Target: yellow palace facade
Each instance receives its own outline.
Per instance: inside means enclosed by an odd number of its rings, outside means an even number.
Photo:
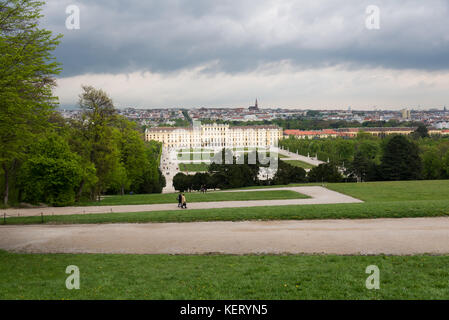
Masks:
[[[241,147],[266,147],[277,146],[279,141],[283,136],[283,129],[276,126],[243,126],[231,127],[225,124],[212,124],[208,125],[197,125],[187,128],[160,127],[147,129],[145,135],[147,141],[153,140],[161,142],[165,147],[172,148],[187,148],[208,147],[213,148],[226,147],[230,148]]]

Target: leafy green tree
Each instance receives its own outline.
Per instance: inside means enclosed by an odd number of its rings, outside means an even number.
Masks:
[[[384,147],[381,167],[383,178],[388,181],[397,180],[416,180],[422,178],[422,162],[419,153],[419,149],[417,145],[401,135],[396,135],[388,140]]]
[[[449,178],[449,150],[447,150],[447,151],[443,157],[442,161],[443,165],[444,178]]]
[[[83,197],[87,199],[91,198],[91,192],[95,187],[98,181],[98,180],[94,163],[90,159],[90,150],[89,143],[87,139],[86,125],[81,121],[70,119],[67,127],[68,127],[67,139],[72,151],[79,155],[81,158],[81,163],[83,171],[83,177],[77,189],[76,197],[76,201],[80,201]]]
[[[120,163],[119,159],[120,151],[118,148],[119,133],[115,130],[114,125],[118,117],[111,98],[102,90],[98,90],[91,86],[82,86],[83,91],[80,95],[79,104],[83,111],[79,122],[82,136],[84,141],[83,146],[90,162],[95,165],[97,179],[97,183],[91,190],[91,198],[94,199],[100,196],[101,193],[105,191],[114,178],[113,175]]]
[[[200,191],[203,186],[205,186],[207,187],[209,181],[208,178],[209,175],[206,173],[202,173],[198,172],[193,176],[191,189],[196,191]]]
[[[39,21],[42,17],[41,10],[43,5],[42,1],[28,0],[3,0],[0,4],[0,140],[0,165],[3,171],[3,203],[7,206],[9,199],[11,178],[15,173],[21,162],[25,161],[27,148],[35,140],[35,136],[45,129],[49,113],[54,107],[57,101],[52,92],[55,83],[54,76],[60,72],[59,65],[51,54],[59,42],[60,36],[53,36],[51,32],[44,29],[39,28]]]
[[[374,160],[380,156],[381,152],[381,150],[380,145],[378,140],[373,140],[369,138],[367,139],[363,139],[358,141],[356,148],[356,153],[359,153],[365,157],[369,160]]]
[[[334,141],[336,149],[335,152],[337,161],[339,164],[346,163],[350,161],[354,154],[354,142],[349,140],[337,139]],[[326,161],[329,159],[322,159],[322,161]]]
[[[360,151],[356,153],[356,154],[353,161],[348,164],[347,171],[348,175],[353,177],[359,182],[364,182],[368,180],[369,171],[371,167],[370,164],[370,160]]]
[[[120,195],[124,195],[126,190],[128,190],[131,184],[131,181],[128,176],[126,168],[120,163],[121,164],[114,168],[115,171],[113,172],[111,182],[109,186],[109,189],[113,190],[114,193],[119,193]]]
[[[447,179],[449,177],[447,169],[447,155],[449,155],[449,150],[445,144],[439,144],[437,145],[425,145],[422,149],[421,155],[423,168],[423,178],[427,180],[443,179]]]
[[[136,129],[136,125],[133,123],[123,118],[119,118],[120,134],[119,141],[120,161],[126,172],[129,183],[126,189],[130,188],[134,192],[139,192],[144,181],[144,174],[147,165],[150,165],[146,156],[145,149],[146,146],[142,136]]]
[[[425,138],[429,137],[429,133],[427,128],[424,124],[420,124],[417,128],[413,134],[413,137],[417,139],[420,138]]]
[[[220,178],[217,176],[213,174],[207,174],[207,183],[206,185],[207,189],[212,189],[216,190],[217,189],[220,182]]]
[[[238,159],[232,155],[231,151],[227,149],[224,149],[213,159],[219,163],[212,162],[209,168],[209,173],[214,175],[218,182],[217,187],[221,189],[238,188],[238,187],[253,186],[258,184],[258,175],[260,166],[258,154],[256,156],[256,160],[254,164],[249,164],[249,154],[243,155],[243,159]]]
[[[273,183],[277,185],[286,185],[292,183],[299,183],[306,182],[306,171],[302,168],[293,166],[284,161],[279,161],[278,165],[278,169],[273,179]]]
[[[191,188],[190,181],[189,177],[186,175],[182,173],[179,173],[175,175],[173,179],[173,186],[175,190],[182,192],[184,192],[190,189]]]
[[[161,193],[163,189],[166,185],[166,180],[159,168],[161,152],[162,152],[162,143],[154,141],[145,142],[145,155],[146,161],[143,173],[143,181],[138,192],[141,193]]]
[[[340,182],[344,179],[338,168],[334,163],[326,163],[324,164],[320,164],[319,166],[312,168],[308,175],[309,182]]]
[[[53,134],[41,139],[31,147],[29,157],[22,167],[20,179],[23,192],[23,199],[28,202],[33,203],[44,203],[56,206],[63,206],[73,204],[75,200],[76,188],[83,177],[83,171],[81,163],[81,158],[76,154],[71,152],[66,140],[58,135]]]

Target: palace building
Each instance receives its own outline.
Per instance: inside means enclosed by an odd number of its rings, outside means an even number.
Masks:
[[[283,138],[283,129],[273,125],[261,126],[241,126],[231,127],[226,124],[215,124],[197,125],[187,128],[179,128],[165,127],[151,128],[146,130],[145,137],[147,141],[154,140],[163,143],[164,147],[175,148],[185,148],[208,147],[214,148],[225,147],[231,148],[240,147],[265,147],[278,146],[279,140]]]

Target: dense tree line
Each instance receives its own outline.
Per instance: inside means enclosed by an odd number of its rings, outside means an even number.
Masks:
[[[14,171],[13,187],[13,196],[9,202],[13,204],[23,202],[35,204],[43,203],[56,206],[70,205],[77,201],[89,199],[94,200],[103,194],[148,193],[161,193],[166,181],[159,169],[159,164],[162,145],[156,141],[145,142],[142,133],[134,123],[118,115],[110,99],[105,92],[89,87],[83,87],[83,92],[80,96],[80,105],[83,111],[78,119],[65,120],[56,112],[49,114],[46,130],[36,132],[35,141],[26,146],[23,154]],[[4,179],[1,184],[4,188]]]
[[[187,191],[199,191],[204,188],[209,189],[229,189],[253,186],[274,185],[285,185],[293,183],[320,182],[339,182],[343,180],[343,177],[338,166],[332,163],[321,165],[313,169],[307,174],[305,169],[291,165],[287,162],[283,161],[279,161],[277,170],[274,176],[270,179],[259,180],[259,175],[260,169],[269,165],[260,163],[267,163],[266,159],[262,160],[263,155],[256,153],[252,156],[246,155],[241,160],[236,157],[228,156],[233,160],[226,164],[223,159],[221,164],[213,163],[211,164],[207,173],[197,173],[194,175],[187,175],[183,173],[178,173],[173,180],[173,185],[175,189],[182,192]],[[255,164],[247,164],[250,157],[256,159]],[[223,150],[221,154],[224,160],[227,150]],[[220,159],[213,159],[216,161]]]
[[[320,160],[334,163],[336,167],[344,168],[347,178],[359,181],[405,180],[426,179],[449,179],[449,138],[440,136],[429,136],[425,127],[419,126],[415,133],[409,136],[394,135],[387,137],[374,137],[365,133],[360,133],[356,139],[337,138],[333,139],[299,139],[291,137],[280,142],[281,146],[291,151],[306,156],[316,157]]]
[[[39,23],[43,2],[34,0],[4,0],[0,5],[0,193],[3,197],[3,206],[25,202],[34,204],[43,203],[51,205],[68,205],[83,199],[97,199],[101,194],[133,192],[138,193],[160,192],[166,183],[158,169],[161,151],[161,144],[154,142],[144,142],[143,132],[133,123],[118,115],[111,100],[104,91],[87,86],[82,87],[79,103],[83,111],[79,119],[65,121],[56,110],[57,98],[52,94],[55,83],[55,77],[60,71],[60,67],[53,57],[52,52],[59,42],[60,36],[53,36],[51,32],[40,28]]]
[[[178,173],[173,180],[173,185],[176,190],[183,191],[199,191],[204,187],[208,189],[225,189],[252,186],[260,184],[258,176],[260,167],[265,166],[261,164],[260,155],[257,151],[252,155],[246,154],[241,156],[243,159],[233,155],[230,150],[224,149],[213,158],[214,162],[209,167],[209,173],[198,173],[195,175],[186,175],[182,173]],[[253,157],[254,161],[248,160]],[[254,165],[249,163],[254,162]]]
[[[53,96],[52,91],[56,83],[54,78],[60,71],[59,65],[50,54],[59,43],[60,36],[55,36],[49,31],[39,28],[40,10],[42,4],[37,1],[27,0],[23,1],[15,0],[1,1],[0,8],[0,129],[0,164],[3,181],[2,185],[3,202],[8,203],[10,194],[14,192],[18,166],[24,161],[28,146],[34,142],[37,132],[45,129],[48,116],[58,100]]]
[[[253,186],[278,185],[287,185],[292,183],[325,182],[342,182],[344,178],[340,168],[336,165],[332,163],[326,163],[314,168],[308,173],[302,168],[291,165],[284,161],[279,161],[278,166],[278,170],[272,179],[264,180],[259,180],[257,176],[258,168],[245,165],[233,164],[227,164],[217,165],[221,167],[217,172],[213,169],[206,173],[197,173],[194,175],[187,175],[183,173],[178,173],[173,180],[173,185],[175,189],[182,192],[189,191],[199,191],[203,189],[218,189],[222,190],[229,189]]]

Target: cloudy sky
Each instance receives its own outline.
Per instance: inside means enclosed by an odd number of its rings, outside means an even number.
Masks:
[[[262,107],[275,106],[293,108],[368,108],[436,107],[449,106],[449,1],[445,0],[312,0],[73,0],[47,0],[43,26],[65,36],[55,53],[64,70],[59,77],[56,93],[60,98],[61,105],[76,105],[81,84],[89,84],[107,90],[118,107],[134,106],[144,108],[169,107],[247,107],[258,97]],[[80,30],[66,29],[66,8],[70,5],[77,5],[80,10]],[[367,14],[366,9],[370,4],[380,8],[380,29],[369,30],[366,26]]]

